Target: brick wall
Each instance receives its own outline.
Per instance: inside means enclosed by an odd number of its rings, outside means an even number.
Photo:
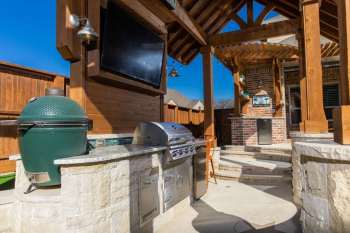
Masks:
[[[256,118],[249,118],[235,117],[231,119],[232,141],[232,145],[254,145],[258,144],[258,138]],[[286,123],[285,118],[272,118],[272,143],[274,144],[287,143],[287,138]]]
[[[287,138],[285,114],[285,109],[282,110],[282,116],[284,117],[274,118],[273,116],[275,105],[273,97],[274,96],[273,85],[273,76],[272,63],[268,64],[261,64],[247,67],[244,72],[246,79],[246,88],[251,98],[248,104],[248,111],[244,116],[231,118],[231,125],[232,145],[254,145],[258,144],[257,121],[258,118],[272,118],[272,144],[286,143]],[[270,106],[266,107],[253,107],[252,98],[256,95],[268,95],[270,99]],[[283,86],[283,79],[282,84]]]
[[[248,67],[245,71],[246,80],[247,86],[247,90],[251,98],[248,104],[248,111],[246,115],[250,117],[265,116],[272,116],[273,112],[274,105],[273,100],[273,79],[272,64],[260,64],[262,65],[252,66]],[[271,103],[269,107],[253,107],[252,102],[252,96],[261,94],[267,94],[270,98],[270,103]],[[259,81],[263,85],[259,89]]]

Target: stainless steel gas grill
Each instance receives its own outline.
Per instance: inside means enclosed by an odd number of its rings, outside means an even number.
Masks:
[[[163,166],[162,182],[163,188],[163,207],[165,211],[169,209],[173,206],[187,197],[191,194],[192,161],[190,158],[196,153],[195,140],[191,132],[183,126],[178,124],[172,123],[147,122],[139,124],[134,133],[133,144],[137,144],[147,146],[165,146],[168,148],[165,152],[162,166]],[[140,202],[148,206],[147,199],[141,198]]]
[[[133,144],[139,144],[149,146],[167,146],[166,157],[167,162],[171,162],[194,155],[196,153],[195,144],[195,139],[190,131],[185,127],[181,125],[175,123],[159,122],[146,122],[138,125],[134,133]]]

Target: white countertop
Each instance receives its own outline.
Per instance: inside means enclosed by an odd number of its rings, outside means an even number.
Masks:
[[[167,148],[162,146],[158,147],[153,147],[138,145],[128,144],[130,145],[118,145],[102,147],[97,148],[91,151],[86,155],[77,156],[54,160],[54,164],[59,165],[65,165],[84,164],[104,162],[112,160],[120,160],[132,157],[137,156],[163,151]]]

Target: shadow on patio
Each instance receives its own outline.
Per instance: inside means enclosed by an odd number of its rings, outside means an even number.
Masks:
[[[290,186],[282,183],[281,187],[259,186],[251,186],[233,181],[220,181],[217,185],[210,183],[208,192],[201,200],[194,203],[191,209],[186,210],[183,215],[179,216],[167,225],[167,229],[161,229],[157,232],[161,232],[174,233],[172,232],[193,233],[197,232],[202,233],[298,233],[302,231],[299,225],[299,212],[296,207],[291,201],[291,195]]]

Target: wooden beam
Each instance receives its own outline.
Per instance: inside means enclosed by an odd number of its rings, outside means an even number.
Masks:
[[[323,89],[321,55],[319,9],[319,5],[318,1],[314,2],[305,2],[301,0],[300,3],[302,10],[302,34],[300,37],[302,66],[300,70],[302,70],[300,80],[302,121],[300,124],[300,130],[306,133],[323,133],[328,131],[328,122],[326,119],[323,104]]]
[[[240,73],[238,69],[237,69],[233,71],[234,81],[234,97],[235,95],[234,104],[234,116],[240,116],[241,112],[241,103],[240,94],[241,90],[240,77]]]
[[[341,105],[350,105],[350,2],[346,0],[337,0],[338,8],[338,15],[339,35],[340,57],[340,77],[339,81],[340,85]]]
[[[266,5],[262,12],[261,12],[255,21],[255,25],[261,25],[266,16],[274,9],[274,6],[270,3],[267,5]]]
[[[240,27],[240,29],[248,28],[246,27],[248,26],[246,22],[244,22],[244,21],[240,16],[235,13],[233,13],[232,16],[232,20],[234,20]]]
[[[56,0],[56,46],[61,55],[65,60],[72,61],[78,61],[80,58],[80,50],[81,44],[79,40],[76,36],[78,29],[73,29],[69,21],[70,15],[75,14],[79,16],[81,15],[81,1],[60,0]]]
[[[85,46],[80,46],[80,61],[72,63],[71,64],[70,73],[71,71],[69,94],[71,99],[75,101],[81,106],[83,110],[86,110],[86,99],[87,65],[87,50]],[[80,0],[82,16],[87,18],[88,14],[88,2],[84,0]]]
[[[247,23],[249,26],[254,25],[254,13],[253,4],[253,0],[248,0],[246,1],[247,7]]]
[[[288,20],[284,21],[257,26],[247,28],[243,30],[223,33],[212,36],[209,40],[211,46],[219,46],[237,44],[248,41],[259,40],[267,39],[268,38],[291,34],[296,34],[298,27],[298,20]]]
[[[282,85],[281,78],[280,65],[278,60],[274,58],[273,63],[272,71],[273,73],[273,82],[274,96],[275,108],[274,117],[281,117],[283,116],[283,112],[282,97],[283,99],[282,92]]]
[[[149,25],[159,33],[161,34],[165,34],[167,33],[167,29],[165,23],[155,14],[145,7],[142,3],[137,0],[118,0],[118,4],[119,4],[125,9],[145,22]]]
[[[341,144],[350,144],[350,2],[347,0],[337,0],[338,12],[338,17],[340,57],[340,79],[339,77],[341,100],[341,106],[334,109],[333,113],[334,125],[334,141]]]
[[[202,55],[203,59],[203,65],[202,63],[203,68],[204,94],[204,134],[206,139],[209,140],[214,140],[215,138],[214,115],[214,109],[213,78],[212,61],[213,51],[211,47],[205,47],[201,48],[201,50]]]
[[[147,4],[156,5],[160,5],[159,9],[162,11],[169,12],[183,28],[187,31],[196,39],[199,44],[203,45],[207,45],[206,36],[206,35],[202,29],[187,12],[180,4],[176,4],[176,8],[172,10],[168,9],[164,4],[158,0],[149,0]]]

